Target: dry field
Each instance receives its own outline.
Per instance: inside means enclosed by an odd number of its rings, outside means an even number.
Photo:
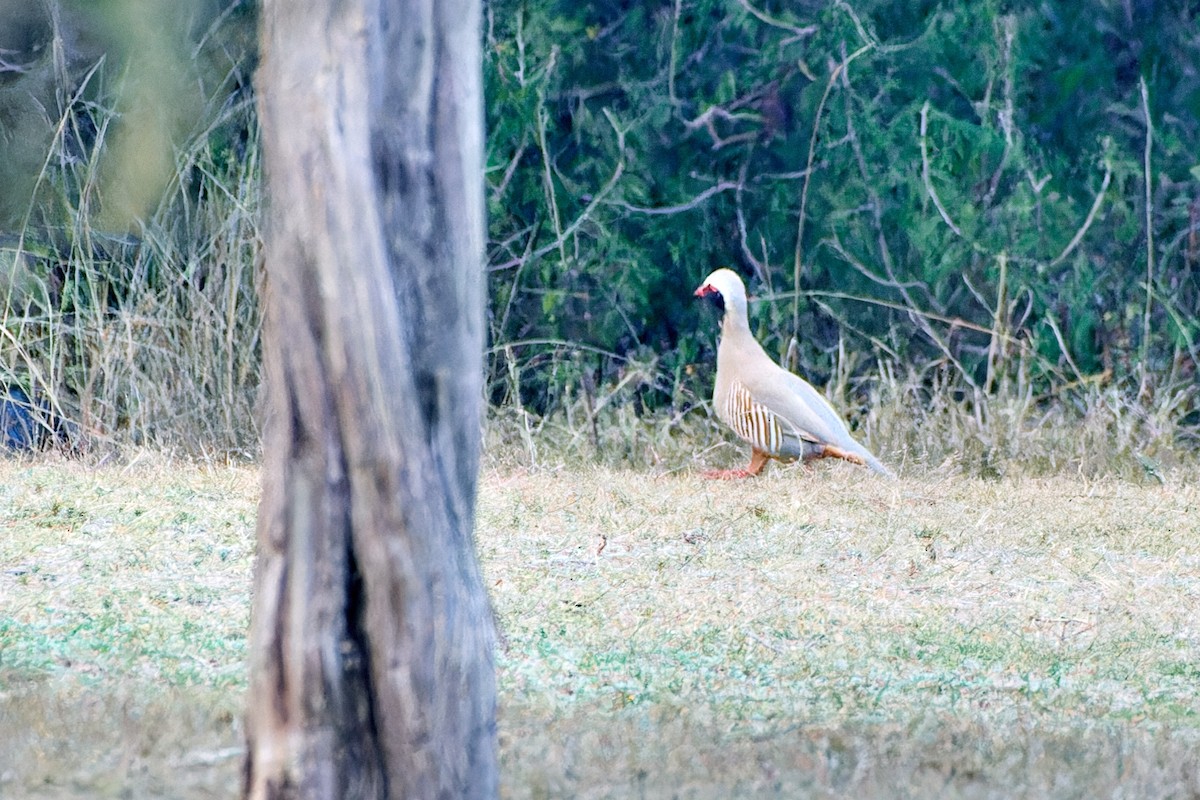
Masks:
[[[763,480],[730,484],[705,482],[694,474],[578,468],[525,470],[492,465],[483,474],[477,541],[504,640],[498,658],[504,796],[513,798],[950,797],[1200,797],[1200,487],[1195,473],[1165,473],[1162,483],[1058,478],[980,480],[927,472],[888,482],[841,465],[771,470]],[[0,798],[229,798],[237,788],[257,474],[253,468],[170,463],[150,456],[117,467],[51,460],[0,462]]]

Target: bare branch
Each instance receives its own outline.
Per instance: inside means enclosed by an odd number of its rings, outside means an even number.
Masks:
[[[814,25],[800,27],[770,16],[754,7],[746,0],[740,0],[740,5],[753,16],[765,24],[793,33],[793,38],[786,40],[785,43],[806,38],[817,32],[818,28]]]
[[[1062,252],[1046,266],[1054,267],[1063,261],[1080,243],[1095,219],[1101,206],[1112,177],[1111,165],[1105,160],[1105,173],[1101,186],[1087,215],[1082,225]]]
[[[0,48],[0,73],[9,72],[13,72],[21,74],[28,72],[29,66],[8,61],[7,57],[18,51]]]
[[[535,236],[529,236],[525,246],[527,250],[530,246],[529,241],[536,239],[536,231],[538,224],[536,217],[534,222],[510,234],[503,240],[493,244],[491,248],[498,258],[500,253],[512,252],[512,246],[517,240],[527,236],[533,231]],[[500,271],[499,267],[488,266],[488,271]]]
[[[918,43],[925,34],[935,25],[939,24],[937,15],[929,15],[925,30],[909,41],[898,44],[883,44],[878,37],[868,30],[850,4],[844,0],[837,0],[834,4],[834,8],[840,8],[849,16],[865,46],[886,53],[894,53],[909,49]]]
[[[748,154],[740,169],[735,198],[735,206],[739,235],[739,242],[743,255],[754,268],[758,277],[767,287],[769,291],[773,291],[770,274],[767,263],[758,260],[750,249],[748,243],[748,232],[742,199],[751,156]],[[764,242],[764,260],[766,257]]]
[[[673,108],[678,108],[680,104],[676,95],[675,80],[678,58],[678,32],[682,0],[675,0],[673,12],[668,73],[668,98]]]
[[[609,350],[579,342],[556,338],[533,338],[513,341],[495,345],[486,350],[486,354],[493,355],[518,347],[535,346],[561,347],[570,350],[584,351],[604,356],[613,360],[623,362],[630,361],[629,357]]]
[[[890,304],[880,301],[879,305],[885,305],[905,310],[913,321],[959,371],[963,379],[973,388],[978,388],[973,378],[954,355],[948,344],[934,328],[928,323],[927,319],[940,319],[951,323],[956,327],[965,327],[990,333],[989,329],[972,324],[966,324],[956,318],[952,319],[936,313],[922,310],[917,304],[909,291],[910,286],[919,286],[925,288],[920,284],[905,284],[898,281],[890,274],[891,281],[884,281],[876,276],[868,269],[854,260],[840,245],[835,238],[832,243],[835,251],[849,263],[865,275],[896,290],[904,300],[904,304]],[[794,307],[798,307],[798,298],[794,302]]]
[[[523,133],[521,143],[510,160],[505,170],[501,180],[496,186],[492,194],[492,200],[498,200],[510,182],[520,161],[524,154],[528,146],[528,132]]]
[[[529,236],[526,242],[525,251],[519,260],[512,282],[503,313],[495,328],[496,338],[501,339],[507,327],[514,301],[519,290],[521,277],[525,265],[529,263],[529,254],[536,239],[536,225],[534,234]]]
[[[756,139],[759,134],[758,129],[726,137],[722,137],[717,131],[715,125],[715,120],[720,119],[733,122],[743,121],[762,122],[762,115],[752,112],[733,113],[721,106],[714,106],[709,108],[697,117],[691,120],[683,120],[686,130],[693,131],[702,127],[708,132],[713,142],[712,149],[717,150],[734,143]]]
[[[621,129],[611,111],[604,109],[605,116],[609,121],[618,137],[618,162],[608,181],[596,194],[574,221],[560,232],[556,232],[555,240],[526,256],[531,259],[538,259],[555,250],[563,247],[567,239],[571,236],[585,223],[590,219],[592,214],[616,185],[622,176],[625,168],[625,131]],[[489,267],[491,271],[504,270],[518,265],[525,256]]]
[[[992,332],[987,354],[987,372],[984,385],[986,391],[990,392],[994,386],[1005,356],[1005,348],[1002,340],[1007,338],[1008,317],[1007,312],[1007,275],[1008,259],[1006,253],[1001,252],[998,257],[998,276],[996,292],[996,300],[992,318]]]
[[[998,189],[1001,178],[1009,163],[1015,146],[1015,117],[1013,97],[1012,62],[1012,50],[1015,37],[1015,17],[1007,15],[999,19],[1003,26],[1002,75],[1003,106],[997,115],[1000,127],[1004,136],[1005,145],[998,165],[989,182],[988,189],[982,200],[982,207],[990,206]]]
[[[882,277],[846,251],[835,231],[834,237],[821,241],[827,245],[841,258],[848,264],[865,277],[877,284],[902,292],[911,288],[926,288],[924,284],[917,281],[901,282],[893,276]]]
[[[798,337],[799,325],[799,296],[803,259],[803,240],[806,218],[807,199],[815,158],[815,152],[820,130],[820,123],[825,105],[839,75],[853,61],[870,50],[873,45],[867,44],[857,50],[848,57],[844,57],[832,70],[814,116],[813,127],[810,138],[808,155],[804,171],[805,175],[802,185],[800,207],[797,217],[797,230],[794,249],[793,278],[793,289],[796,293],[793,308],[793,338]]]
[[[946,324],[954,328],[990,335],[991,329],[960,317],[952,317],[934,312],[911,307],[899,302],[841,292],[818,290],[809,290],[802,293],[806,298],[824,298],[854,301],[902,312],[921,319]],[[770,302],[792,300],[796,292],[787,291],[768,295],[761,295],[756,299]],[[1016,341],[1016,337],[1008,336],[1009,340]],[[950,358],[957,365],[957,360]]]
[[[796,180],[808,178],[812,171],[811,167],[806,169],[780,173],[759,173],[755,175],[754,180],[756,182],[784,180]]]
[[[1044,315],[1044,320],[1047,322],[1055,337],[1066,362],[1076,377],[1077,381],[1082,383],[1086,380],[1079,368],[1072,357],[1059,326],[1052,313]]]
[[[836,311],[830,304],[819,298],[813,297],[814,301],[827,316],[837,321],[839,327],[850,331],[870,342],[876,348],[885,353],[894,360],[902,360],[901,355],[881,338],[870,333],[856,325],[849,319]]]
[[[927,141],[927,123],[930,104],[927,99],[922,107],[920,114],[920,146],[922,158],[922,178],[927,192],[945,222],[956,235],[966,238],[959,227],[951,218],[933,186],[931,176],[931,169]]]
[[[617,206],[632,212],[649,215],[669,215],[684,212],[695,208],[717,193],[739,188],[739,184],[729,181],[720,181],[694,197],[686,203],[662,207],[641,207],[633,205],[621,200],[610,201],[611,205]]]
[[[897,279],[883,220],[883,201],[876,189],[877,182],[869,172],[868,163],[855,127],[852,103],[853,94],[848,69],[842,71],[841,78],[844,89],[843,95],[847,133],[846,138],[855,157],[863,184],[869,199],[868,209],[871,213],[881,262],[892,285],[907,297],[907,285],[903,284]],[[926,297],[933,302],[932,294],[926,290]],[[844,59],[845,53],[843,45],[842,54]]]
[[[1144,399],[1149,388],[1149,366],[1148,361],[1151,330],[1151,318],[1155,261],[1154,256],[1152,155],[1153,137],[1153,124],[1149,102],[1148,89],[1144,76],[1139,78],[1140,93],[1145,120],[1146,130],[1144,151],[1145,223],[1146,257],[1147,261],[1146,280],[1146,294],[1143,323],[1140,364],[1141,377],[1138,397]]]

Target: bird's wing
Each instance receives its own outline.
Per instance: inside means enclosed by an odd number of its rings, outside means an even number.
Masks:
[[[770,371],[757,372],[753,381],[747,381],[747,389],[755,401],[767,407],[772,413],[781,417],[813,441],[845,447],[853,439],[841,418],[825,398],[808,382],[796,375],[772,363]]]
[[[772,363],[773,370],[761,373],[761,378],[746,387],[755,401],[763,406],[780,421],[781,427],[795,429],[801,438],[819,443],[832,445],[861,457],[870,468],[884,474],[890,474],[886,467],[851,435],[844,421],[826,399],[810,384],[802,378]]]
[[[881,475],[892,476],[892,472],[869,450],[852,437],[846,423],[825,397],[807,381],[779,366],[775,366],[773,379],[763,381],[764,385],[749,387],[755,398],[783,420],[821,444],[833,445],[862,458],[864,463]]]

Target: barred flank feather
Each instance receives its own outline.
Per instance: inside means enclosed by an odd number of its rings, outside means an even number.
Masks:
[[[734,431],[737,435],[759,450],[771,456],[780,456],[784,437],[779,420],[767,407],[755,401],[748,390],[739,382],[735,381],[732,385],[724,407],[719,415]]]

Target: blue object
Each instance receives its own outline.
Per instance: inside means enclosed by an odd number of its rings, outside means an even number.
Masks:
[[[44,445],[51,430],[52,412],[48,404],[43,400],[35,402],[30,399],[24,390],[17,386],[10,386],[0,390],[0,450],[12,452],[32,451],[40,448]]]

